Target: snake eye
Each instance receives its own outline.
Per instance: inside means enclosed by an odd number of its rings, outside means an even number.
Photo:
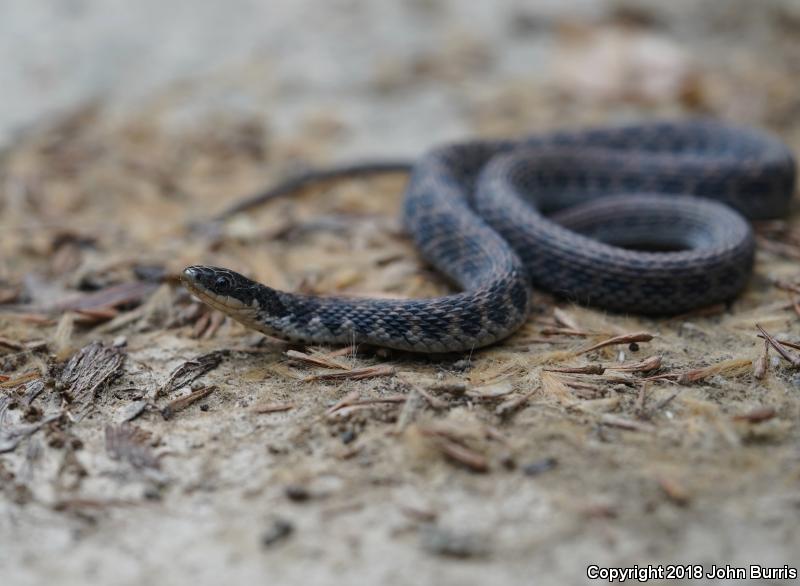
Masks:
[[[228,290],[231,286],[231,281],[229,277],[225,276],[218,276],[215,280],[215,288],[219,291],[224,291]]]

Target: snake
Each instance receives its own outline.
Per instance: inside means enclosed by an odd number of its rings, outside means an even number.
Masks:
[[[348,176],[402,171],[409,173],[402,206],[402,222],[424,260],[450,280],[456,291],[439,297],[404,299],[306,295],[277,290],[229,269],[202,265],[189,266],[180,276],[187,289],[198,299],[256,331],[297,343],[323,345],[363,344],[421,353],[467,352],[506,339],[524,324],[532,310],[533,289],[548,291],[559,298],[617,313],[662,316],[681,314],[705,306],[729,302],[744,289],[753,270],[756,243],[751,221],[786,217],[795,188],[796,164],[790,148],[772,133],[753,127],[695,118],[548,132],[515,139],[482,139],[435,146],[417,160],[365,162],[309,172],[234,205],[218,216],[219,221],[317,181]]]

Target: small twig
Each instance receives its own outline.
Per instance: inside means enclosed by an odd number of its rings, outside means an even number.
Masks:
[[[431,393],[424,389],[419,385],[413,382],[408,377],[400,375],[398,378],[409,387],[415,391],[428,402],[431,407],[435,409],[444,409],[449,407],[449,403],[432,395]]]
[[[76,316],[75,323],[83,325],[90,325],[111,320],[118,316],[120,313],[117,309],[111,308],[92,308],[88,309],[83,309],[73,310]]]
[[[412,422],[416,417],[417,413],[422,406],[423,400],[421,395],[416,390],[412,388],[407,397],[407,400],[398,416],[396,425],[393,433],[398,434],[404,431]]]
[[[151,401],[155,401],[159,396],[167,395],[181,388],[190,384],[212,370],[219,366],[223,358],[229,353],[226,351],[215,351],[186,361],[172,371],[168,380],[161,388],[156,388],[152,393]]]
[[[560,373],[583,374],[590,374],[599,375],[605,373],[605,367],[599,364],[593,364],[577,367],[571,367],[557,368],[543,369],[543,371]]]
[[[437,409],[446,409],[450,405],[445,401],[436,397],[431,394],[426,390],[421,388],[418,386],[412,386],[429,404],[432,408]]]
[[[475,472],[482,473],[488,472],[489,466],[487,459],[481,454],[469,448],[445,438],[438,438],[437,442],[437,447],[450,459],[466,467]]]
[[[355,357],[358,352],[358,347],[354,345],[346,346],[330,352],[325,355],[326,358],[347,357]]]
[[[498,405],[495,409],[495,414],[501,417],[503,417],[520,408],[525,405],[538,389],[537,388],[520,396],[511,398]]]
[[[690,500],[690,495],[683,485],[672,479],[665,477],[659,477],[657,480],[660,487],[666,496],[676,504],[680,506],[686,506]]]
[[[662,363],[662,359],[661,356],[653,356],[638,362],[606,366],[606,370],[613,370],[627,372],[646,372],[659,369]]]
[[[609,426],[618,427],[618,428],[632,431],[649,432],[654,431],[654,425],[627,419],[610,414],[603,414],[600,419],[601,423]]]
[[[41,377],[41,374],[37,371],[33,370],[25,373],[15,378],[10,378],[0,383],[0,388],[12,388],[30,381]]]
[[[597,335],[597,333],[593,332],[556,327],[545,327],[540,330],[540,333],[545,336],[561,335],[566,336],[586,337],[588,336]]]
[[[767,251],[777,255],[796,260],[800,260],[800,249],[796,246],[772,240],[762,236],[758,236],[756,238],[759,249]]]
[[[764,329],[760,324],[756,324],[756,326],[769,344],[786,360],[794,367],[800,367],[800,357],[791,354],[786,350],[782,344],[769,334]]]
[[[573,389],[580,390],[587,390],[599,393],[605,393],[607,390],[599,386],[582,380],[576,377],[563,376],[560,377],[564,384]]]
[[[510,380],[501,380],[491,383],[467,389],[465,393],[468,397],[479,400],[495,400],[509,394],[513,391],[514,386]]]
[[[407,402],[407,396],[403,395],[396,395],[388,397],[363,399],[351,401],[345,404],[335,406],[326,412],[326,417],[330,418],[337,417],[343,417],[349,415],[351,412],[370,408],[379,405],[395,405]]]
[[[70,311],[81,311],[104,310],[132,304],[138,304],[148,297],[158,288],[157,284],[140,281],[130,281],[89,293],[82,293],[56,303],[53,309],[58,312]]]
[[[792,293],[800,294],[800,285],[792,283],[785,281],[777,280],[772,283],[776,288]]]
[[[352,404],[359,399],[360,394],[358,390],[353,390],[347,394],[338,401],[332,406],[326,410],[326,416],[330,415],[340,409],[344,407]]]
[[[192,391],[190,394],[172,401],[164,407],[161,411],[162,416],[166,419],[173,417],[176,413],[185,409],[194,403],[208,396],[219,388],[215,386],[208,386]]]
[[[390,366],[371,366],[362,368],[346,370],[342,372],[335,372],[315,374],[303,378],[301,382],[307,382],[323,380],[338,380],[343,379],[358,380],[386,376],[391,376],[395,374],[395,369]]]
[[[285,354],[289,357],[313,365],[331,369],[352,370],[350,366],[334,359],[329,355],[313,355],[293,350],[287,350]]]
[[[436,393],[444,393],[456,396],[464,395],[468,390],[468,386],[465,382],[458,380],[445,380],[434,383],[427,386],[427,390]]]
[[[258,414],[265,414],[288,411],[294,408],[294,405],[287,403],[271,403],[269,404],[265,404],[257,405],[252,408],[252,412]]]
[[[645,411],[644,409],[647,396],[647,383],[642,383],[639,390],[636,401],[636,410],[637,414],[641,417],[643,416]]]
[[[777,412],[775,408],[767,406],[761,406],[763,407],[758,407],[748,412],[742,414],[734,415],[731,419],[738,421],[744,421],[748,423],[759,423],[771,419],[776,416]]]
[[[583,349],[576,351],[575,355],[580,355],[612,345],[624,344],[628,344],[636,342],[647,342],[652,340],[654,336],[646,332],[637,332],[613,337]]]
[[[800,344],[785,340],[777,338],[774,339],[782,345],[793,349],[800,350]],[[766,340],[765,336],[762,334],[758,334],[757,337]]]
[[[5,348],[10,350],[19,351],[23,350],[25,346],[21,343],[8,339],[9,338],[0,337],[0,348]]]
[[[553,316],[557,323],[571,330],[576,331],[581,329],[576,320],[565,311],[559,308],[554,308],[553,312]]]
[[[762,354],[754,361],[753,370],[753,377],[759,380],[763,379],[767,372],[768,364],[769,343],[765,338],[764,343],[764,348]]]
[[[211,313],[210,314],[210,318],[206,327],[200,336],[203,339],[211,339],[216,333],[225,321],[226,317],[223,313],[216,311]]]
[[[682,389],[679,389],[669,396],[660,402],[651,410],[651,414],[661,410],[674,400],[680,393]]]
[[[752,367],[752,360],[745,358],[737,358],[723,361],[719,363],[701,368],[694,369],[681,373],[666,373],[641,379],[640,380],[644,381],[665,380],[675,382],[682,385],[690,384],[721,373],[726,373],[734,376],[742,374]]]

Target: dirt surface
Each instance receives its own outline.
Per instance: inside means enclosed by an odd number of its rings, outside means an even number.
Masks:
[[[226,265],[278,288],[307,292],[418,297],[449,292],[448,285],[418,258],[398,222],[403,176],[328,185],[272,203],[209,232],[201,223],[230,202],[299,169],[362,155],[415,155],[444,138],[497,135],[697,113],[771,129],[800,153],[800,9],[792,1],[610,2],[531,8],[507,1],[461,11],[455,2],[319,2],[276,12],[265,28],[285,32],[262,53],[240,38],[213,73],[178,67],[151,76],[145,95],[87,100],[92,90],[40,109],[45,112],[76,102],[70,112],[44,117],[10,142],[0,165],[0,562],[3,584],[203,584],[260,582],[318,584],[448,584],[585,583],[587,565],[684,564],[796,567],[800,545],[800,352],[790,345],[800,343],[800,233],[796,218],[760,225],[756,273],[744,295],[732,303],[666,321],[609,315],[536,294],[536,311],[524,329],[500,345],[465,355],[430,357],[360,348],[298,348],[252,333],[192,300],[175,279],[186,264]],[[302,52],[302,15],[327,29]],[[786,356],[765,349],[758,323]]]

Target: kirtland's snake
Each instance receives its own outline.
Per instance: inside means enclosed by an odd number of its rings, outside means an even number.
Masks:
[[[570,300],[620,312],[647,314],[674,314],[731,299],[746,285],[754,259],[754,238],[748,221],[786,216],[795,183],[795,162],[789,149],[777,139],[758,130],[693,120],[540,135],[517,141],[474,141],[435,148],[409,167],[411,172],[403,207],[404,225],[424,257],[457,285],[461,292],[437,298],[405,300],[305,296],[274,290],[227,269],[192,265],[182,273],[186,286],[197,297],[249,327],[284,339],[315,344],[368,344],[418,352],[466,351],[504,339],[522,325],[530,311],[531,287],[545,289]],[[308,175],[229,209],[226,216],[316,179],[367,172],[401,170],[404,164],[363,164]]]

